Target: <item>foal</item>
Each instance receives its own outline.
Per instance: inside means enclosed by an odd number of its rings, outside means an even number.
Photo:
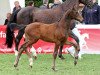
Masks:
[[[70,23],[72,19],[75,19],[79,21],[82,21],[83,19],[77,11],[70,9],[63,15],[63,16],[59,22],[57,22],[50,24],[46,24],[38,22],[32,23],[26,26],[25,31],[25,43],[21,46],[17,57],[14,64],[14,67],[17,67],[19,60],[19,59],[21,55],[24,50],[27,50],[27,47],[33,46],[31,45],[35,43],[40,39],[43,40],[47,42],[55,43],[55,46],[53,56],[53,65],[52,69],[55,70],[56,70],[55,67],[55,62],[58,52],[59,47],[62,43],[62,45],[66,44],[70,44],[74,46],[76,50],[75,55],[75,59],[74,64],[78,63],[77,62],[79,49],[78,45],[75,44],[71,42],[68,42],[67,39],[70,33]],[[30,55],[30,65],[32,68],[33,61]]]

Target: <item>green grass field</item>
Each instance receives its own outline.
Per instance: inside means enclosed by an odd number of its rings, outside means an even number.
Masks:
[[[78,59],[78,63],[75,67],[73,63],[73,58],[69,55],[68,54],[66,55],[65,53],[64,57],[66,58],[65,60],[61,60],[58,58],[57,57],[56,64],[56,68],[59,70],[55,72],[51,69],[52,63],[52,58],[53,60],[52,54],[40,54],[38,55],[38,59],[36,60],[34,60],[33,68],[31,69],[29,66],[28,58],[24,53],[22,56],[18,66],[19,70],[16,70],[13,66],[14,61],[15,57],[13,54],[0,54],[0,75],[100,75],[100,55],[83,55],[83,59],[79,60]]]

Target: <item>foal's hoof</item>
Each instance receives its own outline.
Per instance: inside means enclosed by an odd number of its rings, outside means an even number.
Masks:
[[[74,61],[74,65],[76,66],[77,62],[78,61]]]
[[[18,63],[16,62],[14,62],[14,67],[17,67],[18,65]]]
[[[18,71],[20,69],[17,67],[14,68]]]
[[[52,67],[53,72],[54,71],[56,71],[58,70],[54,67]]]
[[[59,58],[62,60],[66,59],[64,57],[59,55]]]
[[[31,69],[32,67],[32,65],[28,65],[30,66]]]
[[[15,63],[14,65],[15,69],[17,66]]]
[[[78,56],[79,55],[75,56],[74,65],[76,65],[78,60]]]
[[[53,71],[57,71],[57,69],[53,68],[52,69]]]
[[[33,57],[36,61],[37,57],[37,56],[33,56]]]

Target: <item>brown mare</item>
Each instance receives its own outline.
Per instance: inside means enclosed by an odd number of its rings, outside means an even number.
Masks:
[[[79,6],[79,3],[82,3],[89,6],[93,5],[91,1],[92,0],[66,0],[64,3],[53,9],[47,9],[43,10],[42,8],[42,10],[38,8],[34,7],[26,7],[22,9],[19,11],[19,10],[12,14],[11,20],[9,24],[7,26],[6,38],[6,42],[7,46],[11,48],[13,43],[14,35],[14,29],[18,27],[18,28],[19,30],[18,34],[15,40],[15,50],[19,51],[18,50],[18,47],[21,39],[24,33],[24,29],[20,28],[24,26],[21,25],[26,25],[33,22],[41,22],[46,23],[48,24],[53,23],[59,20],[62,16],[71,6],[78,1],[77,6]],[[69,36],[73,38],[78,42],[77,43],[80,41],[77,41],[78,39],[75,35],[72,34],[72,35]],[[59,52],[60,52],[59,54],[62,59],[62,47],[63,47],[61,44],[61,48]],[[21,26],[19,27],[17,26]]]
[[[77,63],[79,48],[79,46],[78,45],[71,42],[68,42],[67,39],[69,36],[71,31],[70,28],[70,23],[72,19],[79,20],[77,21],[82,21],[83,19],[81,15],[80,15],[76,9],[76,5],[77,6],[75,3],[72,7],[65,12],[63,16],[60,20],[59,22],[51,23],[53,24],[48,24],[37,22],[32,23],[26,26],[25,31],[25,43],[21,46],[17,57],[14,64],[14,67],[17,67],[19,60],[20,57],[23,51],[27,51],[27,47],[33,46],[31,45],[35,43],[40,39],[43,40],[47,42],[55,43],[55,46],[53,56],[53,65],[52,69],[55,70],[56,70],[55,67],[55,62],[58,52],[59,47],[62,43],[62,45],[67,44],[73,45],[74,46],[76,50],[75,53],[75,58],[74,62],[75,66]],[[29,54],[30,58],[30,66],[32,66],[33,61],[31,56]]]

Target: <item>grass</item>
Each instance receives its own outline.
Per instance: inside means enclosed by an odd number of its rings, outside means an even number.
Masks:
[[[22,56],[18,66],[19,70],[16,70],[13,66],[14,61],[15,57],[13,54],[1,54],[0,57],[0,75],[100,75],[100,55],[83,55],[83,59],[79,60],[78,59],[78,63],[75,67],[73,64],[73,58],[69,55],[68,54],[66,55],[65,53],[64,57],[66,58],[65,60],[61,60],[58,58],[57,57],[56,64],[56,68],[59,70],[55,72],[51,69],[52,63],[52,61],[53,59],[51,54],[40,54],[38,55],[38,59],[36,60],[34,60],[33,68],[31,69],[29,66],[29,64],[27,56],[24,53]]]

